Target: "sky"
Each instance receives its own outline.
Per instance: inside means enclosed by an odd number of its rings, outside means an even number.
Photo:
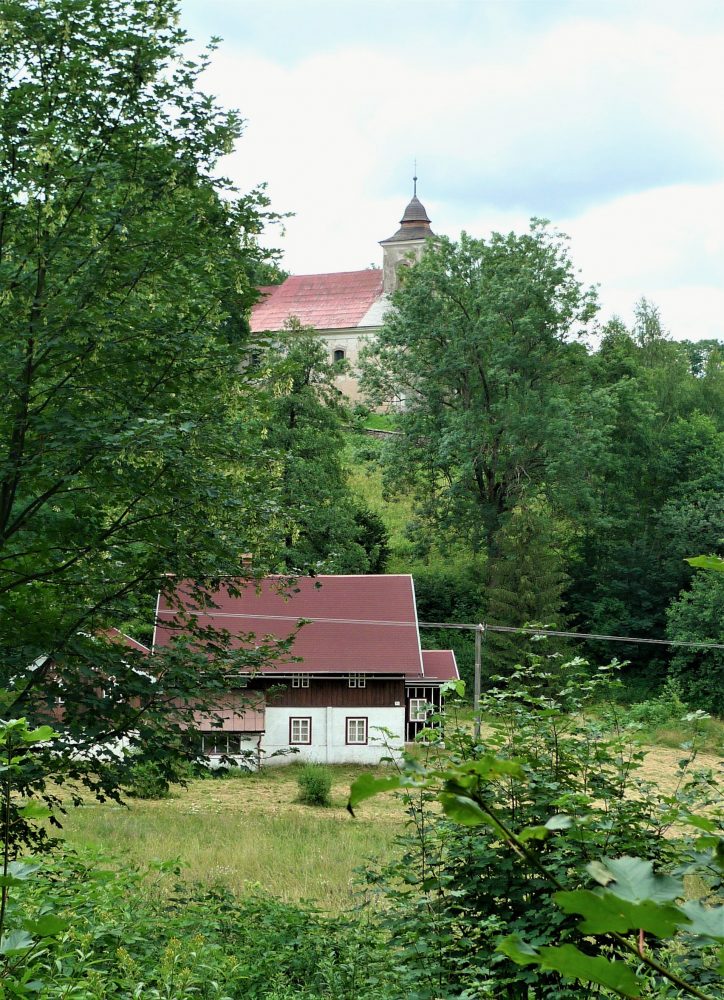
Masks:
[[[342,0],[181,0],[182,23],[194,40],[191,50],[200,51],[213,35],[223,38],[202,81],[205,89],[246,119],[245,134],[221,168],[244,191],[265,182],[275,211],[295,213],[267,239],[284,251],[282,265],[293,274],[353,270],[382,262],[379,241],[393,235],[410,196],[416,159],[419,193],[436,233],[456,239],[462,230],[482,239],[494,231],[526,231],[531,216],[545,218],[571,238],[571,255],[584,283],[598,285],[601,324],[615,314],[631,325],[635,302],[644,296],[659,307],[664,326],[675,339],[724,338],[724,3],[717,0]]]

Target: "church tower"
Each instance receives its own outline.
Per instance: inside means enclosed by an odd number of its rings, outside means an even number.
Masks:
[[[398,230],[392,237],[379,242],[383,249],[383,290],[385,295],[391,295],[398,287],[398,272],[400,267],[409,266],[411,254],[418,261],[421,256],[427,239],[435,237],[426,210],[417,197],[416,190],[417,176],[412,179],[414,183],[413,196],[405,210]]]

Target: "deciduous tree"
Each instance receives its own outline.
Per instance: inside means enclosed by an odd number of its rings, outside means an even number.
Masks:
[[[207,686],[221,687],[230,661],[170,654],[145,667],[142,655],[104,637],[108,625],[144,625],[149,640],[155,591],[173,586],[168,574],[208,581],[240,572],[239,556],[260,538],[274,490],[244,426],[248,388],[238,374],[248,332],[243,316],[255,297],[252,279],[264,258],[256,237],[270,217],[262,190],[241,195],[216,173],[218,160],[239,138],[242,122],[197,89],[204,62],[186,59],[176,0],[5,0],[0,9],[0,386],[0,655],[5,715],[25,712],[63,700],[63,731],[75,747],[133,730],[135,742],[158,747],[181,738],[168,735],[190,691],[200,698]],[[224,653],[223,637],[205,636],[209,652]],[[89,780],[104,784],[100,764]]]

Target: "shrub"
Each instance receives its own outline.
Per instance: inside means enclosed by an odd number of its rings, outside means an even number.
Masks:
[[[324,766],[312,763],[304,766],[299,773],[298,777],[299,791],[299,801],[308,805],[322,806],[327,807],[331,805],[331,796],[330,796],[332,780],[329,770]]]
[[[116,859],[90,852],[79,855],[69,852],[31,866],[6,915],[8,925],[7,954],[0,954],[0,976],[2,997],[40,997],[44,1000],[127,1000],[132,997],[148,1000],[191,998],[202,1000],[288,1000],[356,1000],[387,1000],[400,995],[392,990],[393,971],[387,969],[389,956],[380,933],[359,918],[326,918],[311,907],[291,905],[250,890],[240,899],[221,886],[192,885],[181,880],[176,862],[157,863],[146,869],[128,869]],[[31,934],[38,942],[29,949]]]
[[[649,728],[657,728],[673,721],[678,721],[689,710],[687,705],[682,701],[680,685],[674,680],[669,679],[656,697],[631,705],[625,713],[625,717],[628,721],[642,725]]]
[[[168,798],[172,784],[185,785],[193,775],[191,767],[183,762],[179,762],[170,768],[164,768],[156,760],[137,760],[128,767],[128,780],[124,787],[125,794],[134,799],[163,799]]]
[[[698,751],[695,741],[683,745],[679,786],[669,795],[638,775],[644,756],[635,731],[621,719],[601,719],[588,714],[587,706],[605,700],[616,713],[607,668],[594,672],[579,658],[561,666],[556,659],[533,655],[499,686],[488,690],[481,701],[487,722],[484,742],[476,745],[469,730],[446,726],[444,752],[438,745],[422,751],[406,764],[399,779],[359,780],[364,798],[378,789],[408,788],[408,832],[400,838],[403,855],[385,867],[367,872],[367,881],[383,895],[379,920],[391,936],[399,984],[411,996],[428,999],[451,996],[519,1000],[575,1000],[602,995],[597,984],[575,984],[563,967],[531,968],[539,952],[500,947],[501,935],[517,936],[552,954],[560,944],[591,954],[591,942],[574,911],[559,907],[558,890],[582,891],[590,881],[591,863],[618,855],[649,859],[657,868],[676,873],[690,870],[691,850],[714,849],[704,838],[691,845],[677,831],[698,812],[710,810],[710,818],[695,818],[701,829],[713,830],[717,793],[713,773],[692,769]],[[684,970],[706,986],[715,972],[694,953],[690,960],[701,967]],[[646,946],[654,956],[661,947],[655,937]],[[721,876],[713,869],[712,896]],[[551,673],[559,679],[558,691],[552,692]],[[684,953],[675,959],[681,969],[688,959]],[[676,690],[669,687],[667,700],[674,701]],[[638,962],[641,947],[633,947]],[[425,963],[413,960],[424,953]]]

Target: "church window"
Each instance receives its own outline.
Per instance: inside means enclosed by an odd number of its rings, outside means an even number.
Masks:
[[[345,353],[344,349],[338,348],[333,351],[333,358],[334,362],[339,362],[345,360]]]

